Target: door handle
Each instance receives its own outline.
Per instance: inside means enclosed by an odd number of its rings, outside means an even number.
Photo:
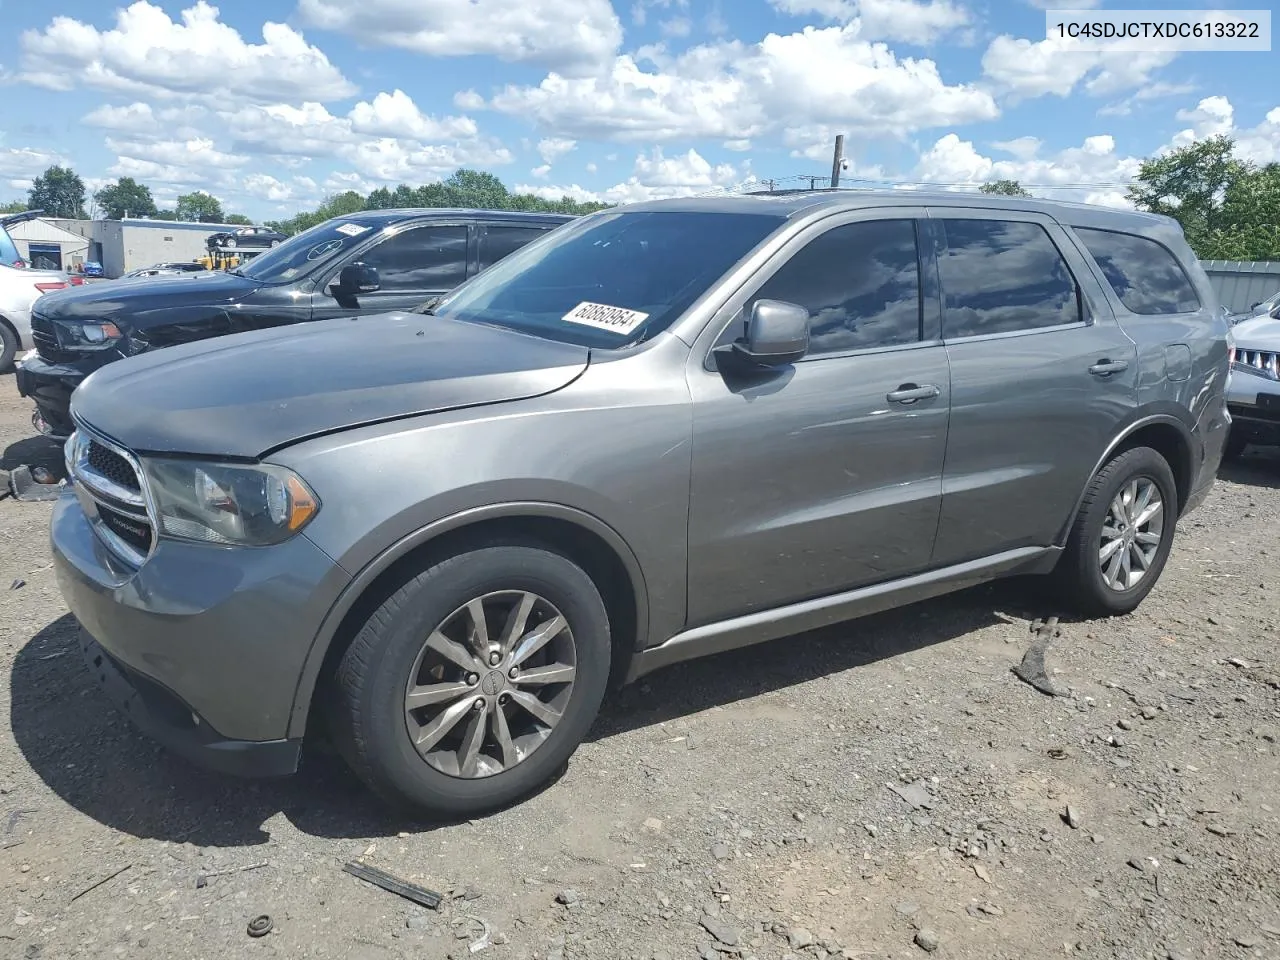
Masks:
[[[886,400],[891,403],[908,404],[914,403],[920,400],[937,398],[940,394],[939,386],[929,384],[921,386],[913,383],[904,383],[897,390],[890,392],[886,395]]]
[[[1112,361],[1108,359],[1104,359],[1089,367],[1090,374],[1101,377],[1106,377],[1112,374],[1125,371],[1128,367],[1128,361],[1122,360],[1116,361]]]

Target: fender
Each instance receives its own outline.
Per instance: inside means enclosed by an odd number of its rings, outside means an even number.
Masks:
[[[636,649],[642,649],[647,643],[649,604],[646,585],[641,567],[629,545],[610,525],[592,514],[558,503],[517,501],[471,508],[432,522],[408,534],[378,555],[356,574],[343,590],[326,615],[308,653],[295,690],[287,735],[292,738],[304,736],[312,697],[327,653],[344,618],[371,584],[395,562],[413,550],[446,533],[481,521],[519,517],[542,517],[563,520],[585,529],[600,537],[622,561],[636,599]]]
[[[1143,428],[1158,424],[1171,426],[1178,431],[1191,452],[1193,476],[1198,451],[1202,454],[1201,445],[1184,419],[1171,412],[1159,411],[1166,404],[1159,404],[1147,408],[1139,418],[1129,424],[1112,439],[1093,467],[1064,525],[1055,541],[1055,545],[1064,547],[1088,489],[1088,484],[1113,456],[1115,451],[1132,435]],[[1168,404],[1169,409],[1177,409],[1175,405]]]

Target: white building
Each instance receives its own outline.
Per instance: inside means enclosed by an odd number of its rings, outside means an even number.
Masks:
[[[34,268],[74,271],[79,264],[95,258],[89,256],[90,241],[83,235],[48,220],[32,219],[12,226],[7,229],[21,256]]]

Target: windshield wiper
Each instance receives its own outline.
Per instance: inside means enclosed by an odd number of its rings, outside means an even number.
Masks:
[[[441,302],[444,298],[438,295],[429,299],[414,309],[412,312],[431,316],[435,316],[435,309]]]

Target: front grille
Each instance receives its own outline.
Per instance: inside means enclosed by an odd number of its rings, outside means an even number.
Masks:
[[[148,521],[115,510],[99,503],[98,510],[99,518],[108,529],[127,544],[145,557],[150,551],[152,544],[152,530]]]
[[[87,462],[89,467],[118,486],[134,491],[140,491],[140,484],[133,466],[122,456],[95,440],[90,440],[88,448]]]
[[[1274,379],[1280,380],[1280,354],[1272,351],[1253,350],[1236,348],[1234,366],[1251,368],[1255,372],[1260,373]]]
[[[47,362],[56,363],[68,362],[73,359],[73,354],[62,348],[55,323],[49,319],[33,311],[31,321],[31,329],[32,339],[40,357]]]

